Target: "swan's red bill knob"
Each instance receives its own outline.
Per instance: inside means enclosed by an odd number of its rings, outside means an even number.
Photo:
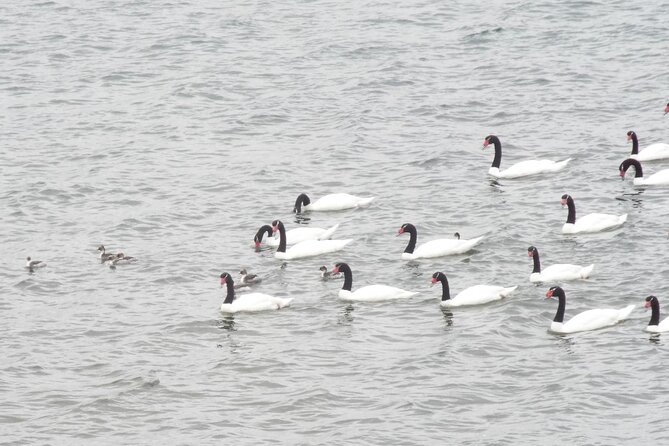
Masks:
[[[550,289],[546,292],[546,297],[549,298],[553,296],[553,291],[554,290]]]
[[[222,277],[220,280],[221,287],[222,286],[226,284],[226,279],[227,279],[226,277]]]
[[[533,252],[532,251],[528,251],[528,257],[532,257],[533,256]]]
[[[625,172],[624,170],[620,170],[619,174],[624,180]]]
[[[562,206],[566,205],[567,204],[567,200],[565,199],[561,199],[561,201],[560,202]]]
[[[339,267],[335,265],[332,270],[332,273],[337,274],[335,273],[339,273]]]
[[[644,303],[644,307],[647,308],[651,307],[651,302],[649,301],[645,301]]]
[[[431,283],[434,284],[439,281],[438,280],[438,279],[434,277],[431,278]]]
[[[483,144],[483,148],[487,147],[490,143],[488,140],[489,139],[484,139]]]
[[[667,107],[666,105],[664,112],[666,113],[664,113],[665,115],[669,113],[669,104],[668,102]]]
[[[261,244],[262,243],[256,240],[255,243],[255,247],[258,248],[260,247]]]
[[[400,235],[404,233],[404,228],[402,227],[400,227],[398,231],[397,235]]]

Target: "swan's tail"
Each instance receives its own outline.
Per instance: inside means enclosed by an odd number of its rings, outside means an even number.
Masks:
[[[625,223],[627,219],[628,214],[624,214],[619,217],[619,224],[621,225]]]
[[[293,300],[295,298],[287,298],[285,299],[281,299],[277,304],[277,308],[280,309],[286,307],[288,307]]]
[[[595,265],[593,264],[590,265],[581,269],[579,273],[581,278],[583,279],[588,278],[594,268]]]
[[[358,207],[365,206],[369,205],[375,198],[376,197],[369,197],[367,198],[361,198],[359,202],[358,203]]]
[[[555,165],[555,171],[558,171],[564,169],[572,158],[569,158],[565,160],[560,162],[556,162]]]
[[[508,297],[513,291],[517,289],[518,286],[512,286],[514,287],[503,288],[501,292],[500,291],[500,295],[504,297]]]
[[[335,224],[335,225],[328,229],[317,239],[322,240],[330,239],[335,231],[338,229],[339,225],[340,224]]]
[[[630,305],[620,310],[617,319],[617,321],[621,321],[627,319],[635,307],[635,305]]]

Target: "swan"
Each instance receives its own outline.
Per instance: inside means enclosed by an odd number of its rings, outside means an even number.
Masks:
[[[26,259],[25,269],[26,268],[32,271],[33,269],[38,268],[46,267],[48,265],[44,262],[39,260],[31,260],[30,256],[29,255]]]
[[[648,161],[669,158],[669,144],[663,143],[655,143],[650,145],[639,152],[639,147],[637,135],[634,131],[627,131],[627,142],[632,141],[632,151],[630,157],[639,161]]]
[[[575,213],[575,207],[573,199],[570,195],[564,194],[561,198],[561,206],[568,205],[568,215],[566,223],[562,226],[562,233],[566,234],[570,234],[586,232],[597,232],[602,231],[620,226],[624,224],[627,218],[627,214],[623,214],[619,216],[608,214],[594,213],[588,214],[576,220]]]
[[[453,307],[483,304],[502,299],[511,294],[518,286],[506,287],[490,285],[475,285],[463,290],[453,298],[450,297],[450,292],[448,280],[445,274],[441,272],[435,272],[432,276],[432,286],[438,282],[442,283],[442,296],[440,305],[444,307]]]
[[[396,299],[408,298],[414,296],[419,293],[385,285],[368,285],[351,292],[352,284],[352,271],[347,263],[340,262],[335,264],[332,271],[333,275],[342,272],[344,276],[344,284],[338,294],[340,299],[350,301],[365,301],[372,302]]]
[[[660,316],[660,306],[657,297],[653,295],[646,297],[644,305],[645,308],[651,307],[652,311],[651,318],[648,325],[645,330],[649,332],[657,333],[662,332],[669,331],[669,317],[665,318],[661,323],[659,322]]]
[[[664,115],[668,114],[669,112],[669,103],[667,103],[667,104],[664,111]]]
[[[287,245],[292,245],[305,240],[323,240],[331,238],[333,234],[338,228],[340,224],[337,224],[327,229],[307,227],[301,227],[292,229],[286,232],[287,241]],[[267,234],[266,244],[273,247],[278,247],[280,243],[280,239],[272,237],[273,229],[270,225],[262,225],[254,237],[254,241],[256,248],[260,247],[264,235]]]
[[[338,193],[326,195],[320,198],[313,203],[307,195],[303,193],[297,197],[293,212],[298,213],[309,211],[335,211],[365,206],[371,203],[376,197],[360,197],[344,193]]]
[[[276,259],[289,260],[314,256],[339,251],[352,241],[352,239],[336,240],[305,240],[292,246],[288,249],[285,248],[287,244],[285,227],[280,220],[273,220],[272,227],[274,232],[279,231],[280,237],[280,242],[277,250],[275,254]]]
[[[402,259],[407,260],[412,260],[422,258],[431,258],[464,253],[470,250],[480,242],[484,237],[482,236],[468,240],[459,238],[459,233],[455,239],[438,239],[426,242],[416,248],[417,234],[417,230],[413,224],[407,223],[402,225],[398,231],[397,236],[408,232],[410,235],[410,239],[405,250],[402,254]]]
[[[568,264],[555,264],[550,266],[542,271],[540,261],[538,249],[531,245],[527,250],[528,256],[533,257],[533,270],[530,276],[530,282],[542,282],[584,279],[590,275],[594,267],[594,264],[584,267],[580,265]]]
[[[644,178],[641,164],[637,159],[629,158],[620,164],[619,168],[620,176],[624,181],[625,174],[630,167],[634,167],[635,171],[635,176],[633,182],[634,186],[651,185],[669,185],[669,169],[664,169],[657,172],[646,178]]]
[[[500,172],[500,167],[502,155],[502,150],[501,143],[498,137],[494,135],[489,135],[484,139],[483,146],[484,150],[490,143],[494,144],[495,155],[491,167],[488,172],[491,176],[498,178],[514,178],[532,175],[547,172],[556,172],[561,170],[566,167],[571,158],[558,162],[550,160],[528,160],[519,162]]]
[[[546,294],[547,299],[557,297],[559,301],[558,308],[554,319],[550,326],[550,330],[557,333],[570,333],[593,330],[613,325],[627,318],[635,307],[635,305],[630,305],[621,309],[593,309],[582,312],[573,317],[568,321],[563,323],[566,301],[564,290],[560,286],[550,287]]]
[[[220,280],[221,286],[227,285],[227,294],[225,299],[221,306],[220,311],[225,313],[252,312],[268,310],[277,310],[289,306],[294,298],[281,298],[262,293],[255,293],[243,294],[235,299],[234,282],[231,276],[226,271],[220,275]]]

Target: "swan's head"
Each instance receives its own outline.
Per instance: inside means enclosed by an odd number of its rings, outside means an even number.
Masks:
[[[455,238],[459,240],[461,237],[459,233],[460,232],[455,232],[454,235]]]
[[[399,228],[397,235],[398,236],[406,232],[412,232],[412,229],[415,230],[415,228],[412,224],[408,223],[404,224]]]
[[[549,298],[558,297],[562,294],[564,297],[564,292],[561,287],[557,286],[554,286],[549,289],[546,293],[546,298]]]
[[[229,274],[227,272],[223,272],[220,276],[220,283],[221,287],[225,285],[227,282],[227,281],[231,279]]]
[[[344,271],[342,270],[348,269],[350,272],[350,268],[347,263],[341,262],[339,262],[335,264],[332,270],[332,273],[335,274],[342,272]]]
[[[634,131],[628,131],[627,134],[627,140],[628,142],[636,139],[637,137]]]
[[[564,194],[561,198],[561,205],[564,206],[568,203],[569,198],[571,198],[568,194]]]
[[[650,308],[654,302],[657,302],[657,298],[655,296],[651,295],[645,298],[644,308]]]
[[[280,220],[275,220],[271,223],[273,233],[279,231],[279,226],[283,224],[282,223]]]
[[[442,281],[441,280],[446,278],[445,274],[442,272],[436,272],[432,275],[431,282],[431,286],[432,286],[438,282]]]
[[[484,139],[483,143],[483,147],[481,148],[485,149],[488,145],[493,144],[494,144],[496,139],[498,142],[498,138],[495,136],[493,135],[489,135]]]
[[[529,257],[533,257],[535,252],[536,252],[536,247],[532,246],[531,246],[527,248],[528,255]]]

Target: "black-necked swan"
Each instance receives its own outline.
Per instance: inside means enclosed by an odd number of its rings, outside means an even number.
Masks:
[[[433,285],[440,281],[442,285],[442,295],[440,305],[444,307],[453,307],[475,305],[485,304],[491,302],[502,299],[510,295],[518,286],[506,287],[491,285],[475,285],[467,288],[458,293],[454,298],[450,298],[450,290],[448,280],[446,276],[443,272],[435,272],[432,276],[431,283]]]
[[[286,231],[287,245],[292,245],[307,240],[323,240],[331,238],[333,234],[338,228],[340,224],[335,224],[335,225],[327,229],[312,227],[302,227],[296,228]],[[264,235],[267,234],[266,244],[273,247],[277,247],[280,243],[280,239],[271,236],[273,233],[273,228],[269,225],[262,225],[254,237],[254,242],[256,247],[260,246]]]
[[[398,231],[398,236],[404,233],[409,233],[410,237],[409,241],[402,255],[402,259],[407,260],[411,260],[423,258],[431,258],[449,255],[461,254],[470,250],[480,242],[484,237],[482,236],[468,240],[459,238],[459,233],[457,238],[451,239],[438,239],[425,242],[416,248],[417,236],[417,232],[416,228],[413,224],[407,223],[401,226]]]
[[[414,296],[419,293],[385,285],[378,284],[365,286],[354,291],[351,291],[352,285],[352,271],[347,263],[340,262],[335,264],[332,273],[343,273],[344,277],[344,284],[338,294],[339,298],[343,300],[354,301],[367,301],[371,302],[407,298]]]
[[[283,223],[279,220],[273,220],[272,225],[273,231],[278,231],[280,242],[277,250],[275,254],[276,259],[289,260],[315,256],[338,251],[344,248],[353,239],[335,240],[306,240],[296,244],[287,249],[286,231]]]
[[[639,148],[638,137],[634,131],[627,131],[627,140],[633,142],[632,151],[630,157],[631,158],[641,161],[648,161],[669,158],[669,144],[663,143],[656,143],[652,144],[640,151]]]
[[[501,143],[498,137],[494,135],[489,135],[484,139],[483,146],[484,150],[490,143],[494,144],[495,155],[491,166],[488,172],[491,176],[498,178],[516,178],[548,172],[556,172],[565,168],[571,159],[571,157],[563,161],[557,162],[550,160],[528,160],[519,162],[500,172],[500,167],[502,155],[502,148]]]
[[[533,257],[533,270],[530,276],[530,282],[541,282],[558,281],[584,279],[590,276],[595,264],[584,267],[580,265],[570,264],[554,264],[542,270],[538,250],[534,245],[527,248],[528,256]]]
[[[624,224],[627,218],[627,214],[617,215],[597,213],[590,213],[576,220],[576,214],[574,200],[570,195],[564,194],[561,198],[561,206],[568,205],[568,215],[566,223],[562,226],[562,233],[567,234],[582,233],[597,232],[615,228]]]
[[[656,333],[664,332],[669,330],[669,317],[665,318],[661,323],[660,320],[660,306],[657,297],[653,295],[646,297],[644,305],[645,308],[651,307],[652,313],[651,318],[648,325],[645,330],[649,332]]]
[[[335,211],[361,207],[369,204],[373,201],[375,197],[360,197],[344,193],[338,193],[326,195],[312,203],[307,194],[302,193],[297,198],[294,207],[293,213],[300,213],[310,211]]]
[[[566,303],[566,299],[564,291],[561,287],[557,286],[549,289],[546,294],[546,298],[557,298],[559,302],[558,308],[554,319],[550,326],[550,330],[557,333],[570,333],[593,330],[617,324],[627,318],[635,307],[635,305],[630,305],[621,309],[593,309],[582,312],[573,317],[568,322],[563,322]]]
[[[220,275],[220,280],[221,286],[227,285],[227,294],[225,299],[221,306],[220,311],[225,313],[252,312],[268,310],[277,310],[289,306],[294,298],[281,298],[262,293],[250,293],[241,295],[235,298],[234,281],[228,273],[225,272]]]
[[[25,268],[32,270],[36,268],[41,268],[46,266],[48,265],[44,262],[39,260],[31,260],[31,256],[27,256],[26,261]]]
[[[627,171],[630,167],[634,167],[635,171],[635,176],[633,182],[634,186],[657,185],[669,185],[669,169],[664,169],[657,172],[646,178],[644,178],[641,163],[636,159],[628,158],[619,165],[619,173],[623,180]]]

